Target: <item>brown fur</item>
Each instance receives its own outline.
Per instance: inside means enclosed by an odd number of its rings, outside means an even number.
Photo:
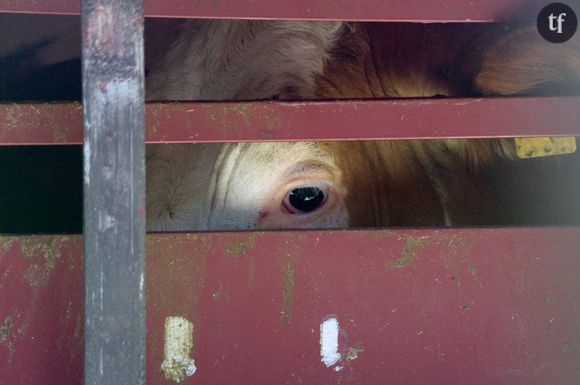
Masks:
[[[438,196],[419,163],[415,160],[416,156],[409,146],[401,146],[399,142],[341,142],[333,145],[337,159],[337,166],[342,170],[344,183],[347,191],[346,201],[350,219],[350,227],[394,227],[417,226],[442,226],[445,222],[442,207]]]
[[[452,25],[391,23],[387,24],[353,24],[334,51],[332,59],[316,83],[318,96],[325,99],[348,98],[393,98],[442,96],[461,97],[465,96],[564,93],[578,93],[580,82],[580,38],[576,37],[566,44],[556,45],[544,41],[532,26],[523,26],[512,31],[502,25]],[[374,179],[378,187],[360,177],[364,170],[352,170],[347,200],[354,225],[405,226],[411,221],[413,225],[441,225],[443,209],[455,224],[472,225],[498,224],[507,222],[481,178],[476,167],[490,164],[496,156],[512,157],[514,150],[511,140],[449,140],[441,141],[403,141],[356,144],[369,147],[367,159],[353,159],[366,152],[342,148],[338,154],[345,170],[355,167],[368,168],[383,175]],[[373,211],[373,219],[361,215]],[[367,200],[359,198],[366,195],[372,197]]]

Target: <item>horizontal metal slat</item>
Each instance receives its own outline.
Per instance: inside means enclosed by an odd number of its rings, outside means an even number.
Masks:
[[[482,22],[501,21],[510,17],[517,9],[540,10],[542,5],[550,2],[546,0],[518,0],[502,1],[476,0],[472,1],[456,0],[447,1],[401,0],[378,1],[374,0],[359,0],[355,2],[344,0],[196,0],[168,0],[164,1],[152,0],[145,0],[145,15],[151,17],[229,18],[260,19],[344,20],[444,22]],[[45,1],[33,0],[0,0],[0,12],[22,13],[79,14],[79,2],[74,0]]]
[[[194,339],[190,355],[198,370],[184,384],[217,384],[347,383],[372,384],[426,383],[482,385],[495,383],[572,385],[579,383],[580,337],[580,259],[578,255],[580,228],[556,228],[339,231],[167,234],[150,234],[147,238],[147,367],[149,383],[166,384],[161,367],[164,357],[164,325],[167,317],[181,316],[193,323]],[[4,335],[0,347],[0,377],[12,385],[45,383],[47,378],[58,378],[61,383],[81,383],[82,371],[82,238],[78,236],[0,237],[0,269],[3,273],[0,288],[0,329]],[[342,359],[329,368],[321,361],[320,324],[332,316],[339,322],[338,349]]]
[[[309,102],[175,103],[149,103],[146,107],[146,133],[148,143],[182,143],[264,141],[408,139],[467,138],[529,136],[580,136],[580,97],[551,97],[545,98],[426,99]],[[0,104],[0,145],[80,144],[82,140],[82,108],[78,103],[64,104]]]

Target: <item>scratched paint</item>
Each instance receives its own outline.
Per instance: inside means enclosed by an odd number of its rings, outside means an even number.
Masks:
[[[190,354],[193,343],[193,332],[194,328],[192,323],[183,317],[175,316],[173,317],[167,317],[165,321],[165,333],[164,360],[161,365],[161,369],[168,380],[178,383],[183,381],[185,377],[192,376],[197,370],[194,360],[190,358]]]

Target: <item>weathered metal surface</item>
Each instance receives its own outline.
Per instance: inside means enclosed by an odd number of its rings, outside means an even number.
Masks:
[[[471,1],[455,0],[442,2],[418,0],[392,0],[379,2],[372,0],[358,0],[354,3],[346,0],[319,0],[315,1],[301,0],[174,0],[160,1],[145,0],[145,16],[165,17],[222,18],[332,20],[405,21],[457,21],[483,22],[503,20],[516,10],[523,8],[541,10],[540,4],[548,4],[549,0],[524,0],[496,1],[477,0]],[[55,14],[78,14],[79,10],[78,1],[70,0],[49,1],[27,0],[0,0],[0,12],[50,13]]]
[[[144,275],[145,251],[145,163],[143,17],[142,0],[81,0],[82,42],[84,146],[84,190],[85,315],[84,385],[112,384],[145,384],[145,298]]]
[[[190,353],[197,369],[183,384],[451,384],[574,385],[580,383],[580,228],[539,228],[535,229],[502,229],[347,231],[178,234],[156,234],[148,236],[147,283],[148,287],[147,346],[149,384],[170,384],[163,377],[165,318],[181,316],[193,324],[193,346]],[[0,342],[0,381],[2,385],[80,383],[81,340],[76,333],[81,306],[80,237],[39,237],[0,238],[0,322],[15,325],[5,327]],[[321,360],[320,325],[332,317],[338,321],[338,361],[328,368]]]
[[[83,326],[82,241],[81,237],[53,236],[38,236],[22,238],[0,237],[0,385],[20,385],[81,384],[83,371]]]
[[[499,98],[479,99],[391,100],[312,102],[171,103],[149,103],[146,107],[146,138],[149,143],[270,141],[377,139],[426,139],[451,137],[468,138],[525,136],[580,136],[580,97],[548,97],[544,98]],[[0,145],[49,144],[79,144],[81,140],[81,112],[79,104],[0,104]]]
[[[47,103],[35,104],[29,103],[15,104],[0,104],[0,145],[21,145],[30,144],[34,145],[55,144],[82,144],[82,107],[80,103]]]

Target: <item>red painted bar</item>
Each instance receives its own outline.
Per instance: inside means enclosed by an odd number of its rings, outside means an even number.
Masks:
[[[160,369],[164,352],[164,323],[167,316],[182,316],[194,324],[194,342],[191,355],[198,370],[182,384],[426,384],[577,385],[580,381],[580,228],[505,229],[334,231],[238,233],[154,234],[147,237],[148,380],[152,384],[169,384]],[[78,236],[0,237],[0,383],[14,385],[79,384],[82,377],[82,239]],[[342,358],[328,369],[320,360],[320,324],[329,317],[336,317],[340,326],[338,350]]]
[[[549,0],[478,0],[470,1],[458,0],[436,1],[414,0],[387,0],[378,2],[374,0],[357,0],[356,2],[344,0],[171,0],[162,1],[145,0],[145,15],[151,17],[225,18],[260,19],[344,20],[379,21],[409,21],[432,22],[436,21],[455,22],[487,22],[505,20],[518,10],[525,9],[538,13],[542,5],[549,4]],[[54,0],[50,1],[28,0],[0,0],[0,12],[7,13],[79,14],[79,4],[78,0]]]
[[[189,143],[266,141],[408,139],[463,138],[580,135],[580,97],[551,97],[547,98],[430,99],[416,99],[315,102],[175,103],[151,103],[146,106],[147,143]],[[0,104],[0,145],[82,144],[82,110],[79,104]]]

